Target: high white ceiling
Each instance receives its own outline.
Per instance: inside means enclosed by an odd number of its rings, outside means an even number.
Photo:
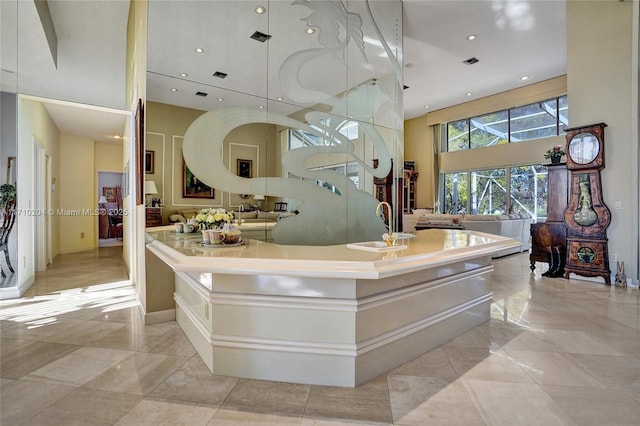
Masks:
[[[404,118],[413,118],[432,111],[562,75],[566,73],[566,0],[534,0],[404,0],[403,27],[404,59]],[[46,61],[35,61],[23,52],[45,56],[44,31],[33,31],[35,8],[28,6],[33,2],[12,3],[2,0],[2,90],[16,89],[15,76],[20,75],[17,90],[21,93],[79,103],[82,108],[93,105],[125,111],[126,32],[129,4],[127,0],[47,0],[57,37],[57,69]],[[221,1],[171,1],[149,0],[149,68],[155,72],[148,77],[147,99],[200,109],[210,109],[217,96],[210,94],[206,101],[193,95],[193,87],[205,87],[209,91],[225,89],[225,103],[236,97],[246,100],[248,91],[228,80],[211,79],[211,71],[222,71],[232,76],[249,75],[248,71],[263,69],[266,58],[258,43],[253,42],[253,51],[248,51],[231,35],[249,28],[260,29],[267,25],[265,32],[273,33],[270,56],[276,54],[278,43],[287,36],[278,32],[285,21],[296,31],[307,22],[286,15],[286,9],[301,11],[302,6],[288,7],[289,0],[255,1],[251,0],[227,1],[232,9],[223,15],[212,12],[212,7],[220,5]],[[77,107],[59,104],[54,107],[47,106],[62,131],[101,140],[99,134],[121,133],[124,121],[122,116],[112,124],[113,128],[90,130],[91,124],[101,122],[99,115],[80,119]],[[214,62],[203,63],[205,56],[192,54],[194,45],[206,42],[207,52],[219,52],[207,59]],[[258,3],[270,8],[268,17],[253,12]],[[480,62],[467,66],[462,61],[475,56]],[[288,38],[287,43],[307,43],[302,38]],[[296,108],[285,104],[282,112],[292,112]],[[268,86],[270,95],[276,96],[276,86]],[[169,93],[170,86],[186,89]],[[382,7],[383,3],[372,2],[373,9]],[[476,35],[474,42],[465,39],[470,34]],[[191,75],[185,79],[178,76],[183,72]],[[375,52],[375,46],[366,45],[370,52]],[[530,78],[523,82],[519,78],[526,75]],[[211,29],[217,29],[217,35],[211,35]],[[377,55],[368,54],[373,62]],[[319,69],[317,75],[320,80],[323,74]],[[102,114],[114,114],[102,109]],[[267,73],[276,72],[267,67]]]

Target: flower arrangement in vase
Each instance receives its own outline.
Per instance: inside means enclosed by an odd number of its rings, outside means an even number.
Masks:
[[[233,220],[234,217],[233,212],[228,211],[222,208],[207,208],[199,211],[195,218],[199,225],[201,229],[222,229],[225,224],[230,224]]]
[[[562,147],[557,145],[545,151],[544,158],[546,159],[550,159],[552,164],[556,164],[560,163],[562,156],[566,155],[566,154]]]

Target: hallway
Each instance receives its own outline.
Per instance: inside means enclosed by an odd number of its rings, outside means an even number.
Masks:
[[[490,279],[494,297],[492,320],[396,369],[355,389],[270,382],[211,375],[175,322],[145,326],[139,316],[135,292],[127,280],[120,247],[111,247],[82,253],[58,256],[52,267],[37,276],[36,282],[22,299],[0,302],[0,423],[4,425],[173,425],[178,424],[199,425],[349,425],[358,424],[413,425],[636,425],[640,414],[640,306],[637,289],[620,289],[583,281],[541,277],[542,267],[530,274],[527,253],[498,259]]]

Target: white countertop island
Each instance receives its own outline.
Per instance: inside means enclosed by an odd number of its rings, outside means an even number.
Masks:
[[[488,319],[492,295],[486,283],[486,276],[492,269],[491,254],[520,244],[512,239],[470,231],[448,230],[419,230],[414,238],[398,240],[407,248],[380,252],[356,250],[343,245],[327,246],[288,246],[249,240],[246,245],[234,247],[206,247],[201,244],[199,234],[177,234],[168,229],[147,229],[147,249],[175,271],[176,320],[212,372],[225,375],[290,382],[342,386],[356,386],[390,370],[453,338]]]

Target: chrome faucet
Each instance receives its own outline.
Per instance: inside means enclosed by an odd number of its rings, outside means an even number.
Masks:
[[[382,207],[386,206],[387,210],[389,226],[388,232],[382,235],[383,240],[387,243],[388,246],[393,246],[397,237],[397,234],[393,232],[393,214],[391,206],[388,202],[383,201],[378,204],[376,208],[376,215],[380,216],[380,211]]]

